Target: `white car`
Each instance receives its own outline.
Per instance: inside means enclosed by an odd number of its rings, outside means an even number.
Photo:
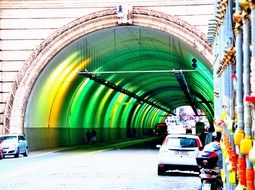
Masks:
[[[157,147],[160,148],[159,150],[158,165],[158,175],[163,175],[166,171],[171,170],[181,170],[186,171],[184,170],[198,172],[199,170],[196,160],[196,156],[197,156],[202,146],[200,139],[197,135],[185,134],[181,135],[177,134],[171,134],[166,136],[164,140],[162,145],[157,145]]]
[[[3,151],[3,155],[4,157],[7,155],[14,155],[14,157],[19,157],[20,154],[23,154],[23,156],[28,156],[28,144],[24,136],[23,135],[15,134],[11,134],[7,135],[4,135],[0,136],[1,142],[2,140],[1,147]]]

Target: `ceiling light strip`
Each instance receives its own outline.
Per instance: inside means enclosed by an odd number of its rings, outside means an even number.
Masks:
[[[138,70],[130,71],[97,71],[93,72],[85,71],[79,71],[80,74],[122,74],[139,73],[168,73],[185,72],[196,72],[199,70],[193,70],[195,69],[189,70],[178,70],[175,69],[171,70],[146,70],[136,71]]]

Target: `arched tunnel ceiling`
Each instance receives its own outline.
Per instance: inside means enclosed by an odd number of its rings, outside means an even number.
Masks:
[[[168,33],[145,27],[131,26],[117,26],[93,32],[74,41],[59,52],[53,57],[41,73],[35,84],[29,99],[26,111],[25,126],[49,126],[53,127],[62,126],[78,126],[85,125],[91,128],[91,124],[111,127],[124,121],[135,120],[140,117],[129,117],[133,114],[141,114],[140,119],[148,115],[159,118],[163,114],[171,113],[177,107],[191,104],[195,108],[203,110],[210,120],[213,116],[213,77],[211,65],[201,54],[180,39]],[[193,57],[197,59],[197,68],[193,69],[191,65]],[[117,121],[113,118],[113,113],[122,114],[122,118]],[[155,118],[149,119],[153,124]]]

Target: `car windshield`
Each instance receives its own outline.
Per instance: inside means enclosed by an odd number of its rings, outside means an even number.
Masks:
[[[167,140],[166,145],[167,143],[167,146],[175,148],[180,148],[193,147],[197,147],[196,139],[183,137],[169,137]]]

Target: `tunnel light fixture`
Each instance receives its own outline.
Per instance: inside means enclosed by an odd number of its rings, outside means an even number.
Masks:
[[[97,71],[93,72],[85,71],[83,72],[81,71],[78,73],[83,74],[93,74],[91,75],[100,74],[124,74],[141,73],[168,73],[185,72],[195,72],[199,71],[194,69],[186,70],[181,70],[174,69],[170,70],[144,70],[136,71],[138,70],[129,71],[125,70],[127,71]]]
[[[145,103],[161,110],[164,111],[169,114],[176,115],[169,110],[165,108],[160,105],[157,104],[134,93],[125,89],[120,86],[113,83],[95,75],[95,73],[93,72],[83,71],[85,72],[78,72],[79,75],[82,75],[98,83],[108,87],[116,91],[120,92],[136,99],[139,103],[140,104]]]
[[[118,105],[125,105],[123,106],[128,105],[135,105],[142,104],[142,102],[137,102],[139,101],[135,102],[117,102]]]

